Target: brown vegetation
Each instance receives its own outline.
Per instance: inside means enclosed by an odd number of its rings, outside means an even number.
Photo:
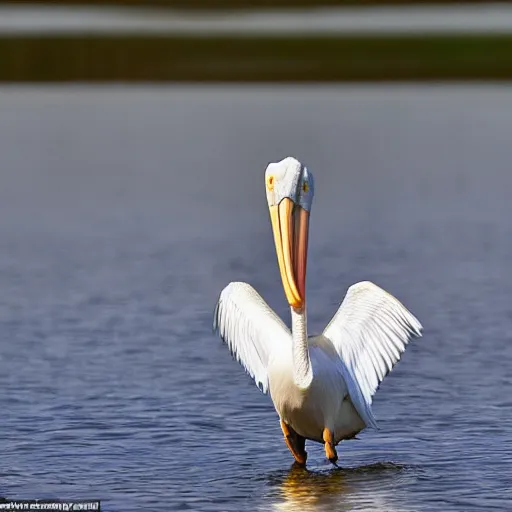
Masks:
[[[251,37],[235,38],[231,37],[123,36],[60,36],[0,37],[0,81],[252,81],[257,82],[304,81],[311,82],[334,81],[512,79],[512,36],[438,36],[426,38],[416,36],[354,37]]]

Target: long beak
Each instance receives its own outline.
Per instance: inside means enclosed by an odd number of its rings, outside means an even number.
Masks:
[[[270,207],[270,213],[279,267],[285,293],[289,304],[296,309],[301,309],[305,302],[305,292],[308,234],[309,214],[299,206],[295,206],[292,200],[288,198],[284,198],[279,205]]]

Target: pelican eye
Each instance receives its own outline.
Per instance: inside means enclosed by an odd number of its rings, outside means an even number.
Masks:
[[[302,190],[305,192],[308,192],[309,190],[309,185],[307,181],[304,181],[302,186]]]
[[[269,175],[267,178],[267,186],[268,190],[272,191],[274,187],[274,183],[275,179],[273,175]]]

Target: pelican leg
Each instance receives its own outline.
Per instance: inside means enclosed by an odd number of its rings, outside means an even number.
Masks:
[[[324,428],[323,435],[326,456],[333,465],[338,460],[338,456],[335,448],[333,432],[327,428]]]
[[[305,450],[305,438],[299,435],[288,425],[282,420],[280,422],[282,431],[284,435],[285,441],[296,462],[303,466],[306,464],[307,457],[307,453]]]

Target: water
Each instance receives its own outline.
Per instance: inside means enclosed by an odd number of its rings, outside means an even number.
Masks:
[[[399,34],[438,33],[467,35],[468,33],[499,34],[510,33],[512,26],[512,7],[504,2],[496,2],[483,5],[411,5],[326,8],[263,9],[244,11],[186,11],[173,9],[78,6],[32,5],[0,5],[0,33],[17,35],[24,34],[111,34],[115,33],[204,35],[221,34],[237,35],[260,34],[303,34]]]
[[[508,86],[395,86],[279,87],[5,88],[0,91],[0,383],[1,495],[11,498],[98,498],[106,511],[163,510],[386,510],[401,511],[510,509],[512,497],[511,298],[512,292],[511,160],[512,90]],[[322,445],[308,444],[308,472],[294,469],[269,397],[262,395],[211,330],[212,311],[220,289],[233,279],[251,282],[285,320],[289,320],[278,273],[264,191],[263,171],[267,163],[290,154],[304,160],[316,174],[316,193],[311,222],[308,285],[311,331],[318,332],[327,323],[351,283],[370,278],[402,300],[424,323],[424,338],[413,343],[375,396],[374,411],[381,428],[339,445],[341,471],[333,469],[324,458]]]

